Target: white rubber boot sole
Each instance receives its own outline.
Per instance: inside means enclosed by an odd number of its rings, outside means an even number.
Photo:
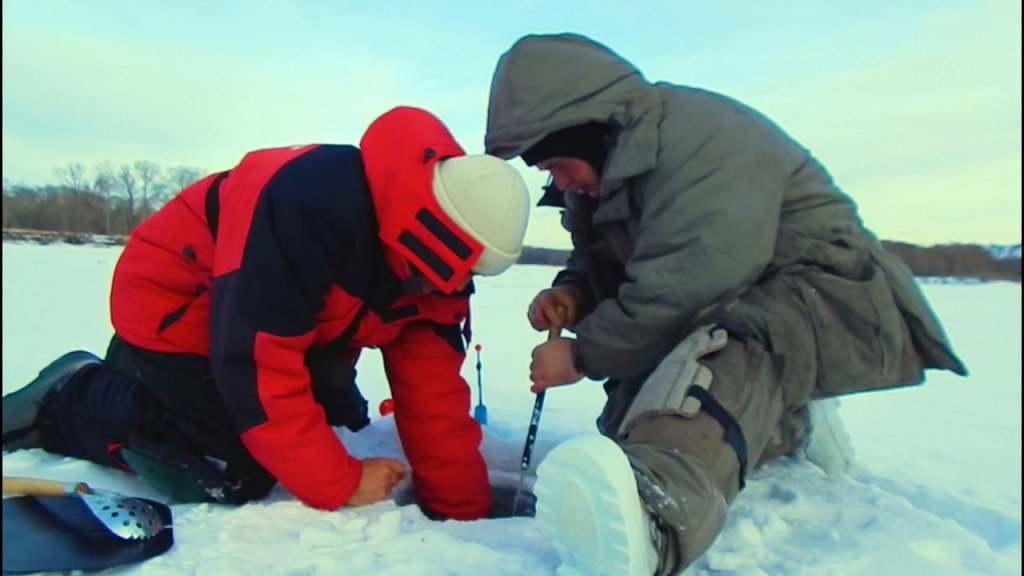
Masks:
[[[625,454],[615,443],[601,435],[588,435],[570,440],[553,449],[539,467],[535,493],[537,497],[537,517],[550,530],[554,545],[563,562],[556,573],[561,576],[650,576],[654,570],[650,560],[654,553],[647,519],[640,500],[633,471]]]
[[[852,442],[839,413],[840,401],[837,397],[812,401],[808,404],[810,432],[808,442],[804,449],[805,458],[817,465],[830,475],[840,475],[849,473],[855,459],[855,453]]]

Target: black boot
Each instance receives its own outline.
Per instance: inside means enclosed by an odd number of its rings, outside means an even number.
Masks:
[[[58,391],[76,374],[85,367],[97,364],[101,361],[96,355],[86,351],[73,351],[62,356],[44,368],[30,384],[14,392],[3,397],[3,424],[2,443],[4,452],[41,447],[41,439],[38,426],[38,416],[41,408],[48,398]]]

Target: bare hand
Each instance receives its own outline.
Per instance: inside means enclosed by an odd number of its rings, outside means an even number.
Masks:
[[[551,339],[535,348],[532,353],[532,361],[530,367],[531,373],[530,377],[534,384],[530,387],[532,392],[539,393],[550,387],[576,383],[584,376],[576,370],[574,363],[574,353],[575,339],[557,337]]]
[[[388,497],[396,485],[403,477],[406,471],[405,467],[400,461],[388,458],[379,458],[367,458],[362,461],[362,473],[359,484],[347,503],[348,506],[360,506],[372,504]]]
[[[578,289],[569,285],[562,285],[540,291],[531,303],[528,312],[528,318],[533,328],[537,330],[544,330],[555,326],[560,327],[575,324],[580,295]]]

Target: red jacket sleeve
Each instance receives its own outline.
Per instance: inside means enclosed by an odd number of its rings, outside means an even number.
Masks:
[[[314,146],[296,149],[272,149],[249,154],[224,180],[217,197],[220,206],[210,309],[210,361],[218,389],[246,448],[263,467],[304,503],[316,508],[335,509],[348,501],[361,479],[361,463],[347,453],[313,396],[305,356],[317,328],[317,315],[324,307],[326,295],[342,270],[359,267],[364,240],[377,241],[372,235],[358,233],[360,222],[373,213],[369,195],[361,185],[359,152],[351,147]]]
[[[413,482],[421,505],[433,513],[460,520],[478,519],[487,515],[491,507],[490,487],[485,462],[479,450],[482,434],[479,424],[470,416],[470,388],[459,373],[465,357],[464,351],[455,349],[438,331],[447,329],[458,330],[457,326],[445,326],[427,322],[418,322],[408,325],[394,342],[382,348],[385,368],[394,398],[396,424],[403,448],[412,468]]]
[[[323,410],[314,400],[304,359],[308,338],[288,338],[258,333],[254,348],[257,391],[267,418],[264,422],[245,431],[241,437],[250,453],[289,491],[309,506],[331,510],[346,503],[357,487],[361,477],[362,463],[349,454],[334,431],[327,423]]]

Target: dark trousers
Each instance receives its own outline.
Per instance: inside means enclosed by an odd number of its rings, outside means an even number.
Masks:
[[[116,457],[116,449],[124,444],[151,412],[157,408],[155,401],[140,384],[137,378],[129,376],[105,363],[85,367],[71,377],[59,391],[47,397],[45,405],[40,410],[39,418],[42,447],[47,451],[83,459],[109,466],[123,466],[123,462]]]
[[[194,462],[196,455],[211,465],[207,473],[224,475],[225,485],[233,488],[228,500],[239,502],[261,498],[276,482],[249,454],[233,424],[216,385],[208,358],[201,355],[159,352],[132,346],[115,335],[110,342],[104,362],[84,368],[47,401],[40,414],[46,423],[41,430],[43,448],[52,452],[84,459],[108,466],[127,467],[117,453],[121,446],[159,446],[164,454],[178,453]],[[347,361],[312,351],[307,357],[316,400],[324,407],[330,424],[357,430],[368,424],[367,405],[354,382],[355,370]]]

